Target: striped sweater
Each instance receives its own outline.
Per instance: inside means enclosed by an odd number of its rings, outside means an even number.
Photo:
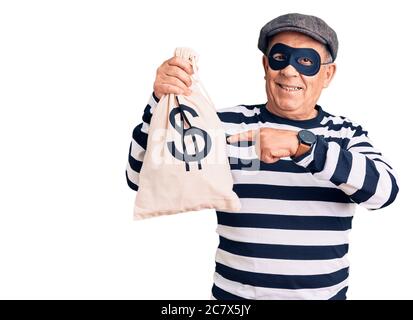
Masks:
[[[273,164],[260,163],[253,151],[253,142],[228,144],[228,155],[234,182],[233,190],[239,196],[242,206],[240,212],[232,213],[217,211],[219,244],[216,254],[216,266],[212,291],[213,299],[345,299],[348,286],[349,262],[347,258],[349,242],[348,237],[356,204],[372,210],[382,208],[393,202],[399,190],[393,170],[378,150],[374,148],[365,131],[358,125],[346,118],[331,115],[317,105],[318,115],[310,120],[292,120],[279,117],[269,112],[265,104],[257,105],[243,105],[219,110],[218,115],[228,135],[262,127],[293,130],[308,129],[317,135],[317,141],[311,151],[296,159],[284,158]],[[134,129],[126,172],[127,184],[136,191],[139,185],[139,175],[147,142],[147,135],[153,109],[159,100],[152,94],[142,118],[143,122]]]

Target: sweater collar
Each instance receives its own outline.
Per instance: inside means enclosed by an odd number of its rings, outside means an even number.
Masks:
[[[262,104],[260,107],[260,116],[263,122],[268,122],[273,123],[284,124],[308,129],[314,127],[319,126],[321,121],[324,116],[324,112],[321,107],[322,106],[316,105],[315,108],[317,111],[316,117],[310,119],[304,120],[295,120],[281,117],[270,112],[267,108],[267,104]]]

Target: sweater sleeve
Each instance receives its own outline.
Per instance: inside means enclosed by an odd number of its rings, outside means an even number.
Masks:
[[[147,145],[148,134],[148,130],[151,120],[154,109],[159,101],[159,99],[152,93],[148,103],[145,108],[142,118],[142,122],[134,128],[132,135],[132,140],[130,144],[129,151],[128,159],[126,169],[126,180],[129,187],[137,192],[139,185],[139,174],[142,166],[145,153]]]
[[[395,173],[393,169],[383,157],[381,153],[374,147],[366,132],[358,125],[344,148],[334,141],[327,141],[323,135],[317,135],[317,141],[311,150],[300,157],[293,160],[299,165],[305,168],[311,172],[315,178],[322,180],[329,180],[350,197],[350,199],[368,209],[378,209],[383,208],[389,205],[394,201],[399,190]]]

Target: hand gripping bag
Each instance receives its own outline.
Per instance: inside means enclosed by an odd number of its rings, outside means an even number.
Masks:
[[[187,96],[171,94],[163,96],[154,110],[148,132],[148,141],[145,155],[139,178],[139,188],[136,195],[134,213],[135,219],[140,219],[189,211],[193,211],[210,208],[225,211],[240,211],[240,202],[236,194],[232,191],[233,185],[227,154],[225,133],[212,102],[199,79],[197,64],[198,56],[194,51],[188,48],[176,48],[175,55],[186,60],[192,65],[194,72],[192,76],[191,96]]]

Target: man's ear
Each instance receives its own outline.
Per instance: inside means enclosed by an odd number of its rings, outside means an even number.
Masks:
[[[268,61],[268,57],[264,55],[263,56],[262,61],[265,75],[264,78],[265,80],[266,78],[266,76],[269,65]]]
[[[336,68],[337,68],[335,63],[331,63],[326,66],[326,72],[325,76],[324,83],[323,87],[326,88],[328,87],[332,80],[336,72]]]
[[[262,61],[265,73],[267,71],[269,63],[268,65],[268,57],[264,55],[263,54]]]

